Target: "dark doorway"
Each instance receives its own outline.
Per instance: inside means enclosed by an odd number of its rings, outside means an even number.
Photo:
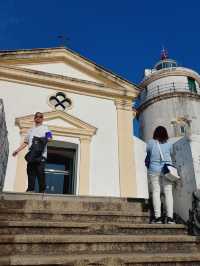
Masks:
[[[46,165],[45,169],[46,179],[46,188],[45,192],[53,194],[76,194],[76,176],[77,154],[77,149],[78,145],[71,143],[56,141],[51,141],[48,146],[48,153]],[[38,191],[38,184],[36,184],[36,191]]]

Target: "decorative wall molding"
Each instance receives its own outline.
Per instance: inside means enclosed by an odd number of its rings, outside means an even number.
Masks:
[[[71,137],[77,137],[79,138],[84,136],[91,137],[95,134],[96,134],[97,128],[96,128],[81,120],[67,113],[60,111],[54,111],[50,112],[44,112],[43,114],[45,123],[49,120],[51,120],[59,118],[68,123],[74,126],[73,128],[67,127],[61,127],[49,125],[50,130],[52,131],[54,135],[66,136]],[[20,133],[24,135],[25,133],[26,135],[27,130],[33,126],[34,120],[34,114],[25,116],[17,118],[16,119],[16,125],[18,125],[20,129]]]

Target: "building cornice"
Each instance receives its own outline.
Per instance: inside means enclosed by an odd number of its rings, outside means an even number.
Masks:
[[[22,68],[18,68],[14,66],[10,66],[0,65],[0,79],[3,80],[37,86],[69,92],[74,93],[103,98],[109,99],[124,98],[133,99],[137,97],[138,93],[134,90],[128,90],[123,87],[117,86],[109,87],[103,84],[69,77],[56,74],[47,73],[42,71],[33,70]]]
[[[76,65],[78,68],[82,68],[85,72],[90,73],[94,75],[98,75],[102,80],[109,82],[114,86],[122,88],[130,93],[132,90],[136,96],[140,92],[136,85],[119,76],[108,70],[87,59],[75,52],[69,49],[65,48],[49,48],[47,49],[38,49],[26,50],[8,51],[4,51],[0,52],[0,64],[3,65],[31,64],[45,63],[60,62],[64,62]]]

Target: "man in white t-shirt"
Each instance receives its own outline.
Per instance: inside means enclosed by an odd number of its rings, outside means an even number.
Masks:
[[[38,178],[39,190],[40,193],[44,193],[46,184],[45,183],[45,162],[47,158],[47,145],[46,145],[42,154],[41,160],[36,162],[28,162],[27,165],[28,185],[27,192],[34,192],[35,182],[36,177]],[[43,114],[39,112],[35,112],[34,118],[35,126],[30,129],[25,137],[24,142],[13,152],[13,156],[15,156],[22,150],[26,147],[30,148],[32,144],[33,138],[34,137],[44,138],[44,136],[48,140],[52,139],[52,135],[48,128],[48,126],[44,125],[43,124]]]

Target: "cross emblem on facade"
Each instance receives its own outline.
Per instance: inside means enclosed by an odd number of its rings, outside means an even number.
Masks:
[[[72,103],[70,99],[66,97],[66,96],[63,92],[59,92],[57,93],[56,94],[56,95],[50,97],[49,100],[50,104],[57,110],[61,110],[64,111],[72,105]]]

